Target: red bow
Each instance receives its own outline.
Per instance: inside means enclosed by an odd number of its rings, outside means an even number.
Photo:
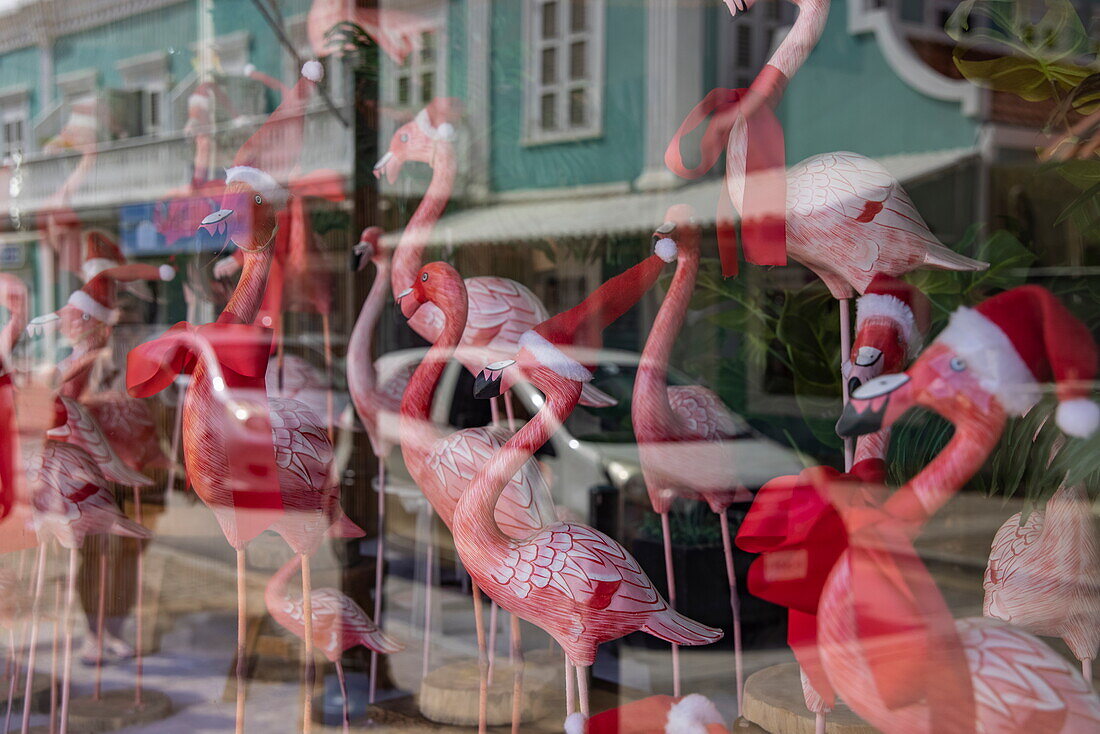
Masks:
[[[223,322],[196,327],[186,322],[179,322],[163,335],[131,350],[127,359],[127,384],[130,394],[136,397],[148,397],[168,387],[179,374],[192,374],[199,359],[204,361],[214,397],[225,408],[221,414],[213,413],[203,419],[221,420],[221,431],[229,464],[229,477],[236,517],[236,540],[243,544],[268,528],[281,514],[283,504],[278,482],[266,394],[265,378],[273,332],[253,325]],[[224,389],[218,390],[218,378],[224,382]]]
[[[817,610],[822,590],[830,572],[848,545],[847,531],[840,516],[817,489],[819,484],[830,482],[859,482],[880,483],[886,476],[882,460],[870,459],[858,463],[849,474],[843,474],[829,467],[812,467],[797,475],[780,477],[769,482],[759,491],[737,534],[736,544],[745,551],[761,555],[751,563],[747,579],[748,589],[756,596],[789,609],[788,643],[814,688],[831,708],[834,704],[835,694],[821,665],[817,649]]]
[[[815,612],[825,580],[837,562],[849,563],[858,643],[874,678],[877,694],[892,710],[925,701],[939,725],[963,732],[974,725],[974,704],[968,669],[950,612],[932,578],[911,545],[918,528],[882,510],[883,495],[872,486],[883,480],[883,462],[873,459],[858,463],[848,475],[823,466],[806,470],[797,477],[775,479],[762,488],[738,534],[738,546],[763,555],[751,565],[748,580],[751,593],[790,608],[789,641],[815,689],[828,700],[832,690],[817,657]]]
[[[746,182],[741,220],[745,259],[759,265],[783,265],[787,264],[786,245],[786,177],[783,130],[769,103],[758,104],[747,118],[747,160],[743,178]],[[714,89],[689,112],[666,148],[665,161],[669,169],[683,178],[699,178],[712,167],[726,147],[733,124],[740,115],[739,109],[749,96],[763,94],[756,90],[785,87],[786,77],[775,67],[765,66],[751,89]],[[724,277],[737,275],[737,238],[727,178],[718,202],[716,227]],[[689,170],[683,163],[680,149],[681,139],[714,114],[703,133],[700,143],[701,163]]]

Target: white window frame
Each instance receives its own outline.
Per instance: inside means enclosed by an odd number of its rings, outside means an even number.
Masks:
[[[217,64],[225,75],[232,76],[243,76],[245,67],[250,63],[251,35],[249,31],[241,30],[213,38],[210,43],[211,49],[217,60]],[[190,44],[191,52],[201,61],[203,48],[207,44],[203,41],[197,41]]]
[[[528,0],[524,5],[523,25],[525,66],[523,138],[523,145],[538,145],[598,138],[602,136],[605,61],[606,45],[605,26],[606,0],[586,0],[587,29],[581,32],[573,32],[569,26],[569,9],[572,0]],[[566,79],[570,44],[577,41],[584,41],[587,45],[586,67],[589,72],[586,79],[578,81]],[[588,119],[584,125],[569,125],[569,93],[582,88],[586,93],[588,105]],[[540,33],[544,6],[549,2],[558,2],[558,35],[552,39],[543,39]],[[544,130],[541,125],[542,97],[549,93],[556,94],[558,100],[556,108],[557,130]],[[541,76],[541,61],[544,50],[556,46],[558,77],[553,83],[543,84]]]
[[[59,94],[60,104],[67,105],[79,99],[96,95],[98,85],[98,73],[93,69],[84,69],[60,75],[55,79]]]
[[[0,162],[7,162],[13,155],[15,149],[9,149],[6,137],[8,124],[21,123],[21,145],[17,148],[24,157],[29,151],[31,133],[30,126],[29,101],[29,88],[24,85],[18,85],[0,90]]]
[[[115,66],[123,80],[126,89],[141,92],[141,130],[143,136],[164,134],[168,128],[168,93],[170,88],[168,58],[166,52],[153,52],[118,62]],[[153,97],[159,97],[158,121],[151,120],[151,105]]]
[[[382,71],[380,83],[383,106],[396,111],[414,113],[426,106],[421,83],[424,72],[431,72],[434,76],[433,97],[447,96],[448,3],[435,0],[425,3],[410,3],[405,9],[425,19],[426,25],[421,28],[421,34],[433,34],[435,38],[435,58],[427,63],[421,57],[421,49],[419,43],[409,54],[404,65],[398,66],[386,53],[380,53]],[[409,97],[407,101],[398,100],[398,91],[401,78],[409,78]],[[388,141],[388,135],[383,139]]]

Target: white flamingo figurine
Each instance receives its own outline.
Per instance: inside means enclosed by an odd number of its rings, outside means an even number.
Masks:
[[[350,723],[347,685],[341,659],[343,652],[359,645],[365,646],[375,654],[388,654],[403,650],[403,645],[385,635],[363,609],[345,594],[336,589],[324,587],[313,590],[311,595],[312,629],[314,644],[335,667],[341,689],[343,706],[343,730],[347,733]],[[296,555],[274,574],[265,586],[265,604],[272,617],[283,627],[301,639],[306,629],[302,596],[293,596],[288,589],[288,580],[301,568],[302,558]]]
[[[682,327],[695,284],[699,261],[699,230],[689,206],[679,205],[669,208],[665,220],[653,235],[656,250],[661,257],[677,261],[676,273],[655,320],[643,351],[634,388],[631,411],[641,464],[651,504],[661,518],[666,573],[670,605],[676,609],[676,592],[668,514],[675,497],[704,500],[720,519],[732,614],[738,716],[740,712],[743,680],[740,611],[728,521],[726,511],[732,503],[751,501],[752,495],[736,481],[737,448],[733,441],[738,437],[737,421],[715,393],[701,386],[667,386],[667,371],[673,345]],[[678,649],[673,645],[673,695],[680,697],[680,675]]]
[[[1083,677],[1092,686],[1092,668],[1100,643],[1100,546],[1087,497],[1081,486],[1063,486],[1056,491],[1043,510],[1030,512],[1025,523],[1020,512],[1013,515],[999,529],[993,541],[984,579],[984,615],[1011,623],[1037,635],[1063,638],[1076,658],[1081,661]]]

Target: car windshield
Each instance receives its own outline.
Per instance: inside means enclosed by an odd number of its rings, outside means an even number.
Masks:
[[[635,439],[631,419],[631,400],[638,366],[634,364],[607,362],[601,364],[594,370],[593,385],[616,399],[618,403],[612,407],[591,408],[579,404],[565,422],[565,429],[575,438],[582,441],[602,443],[633,443]],[[696,383],[686,375],[670,370],[666,378],[670,386],[688,386]],[[734,416],[737,437],[749,434],[751,429],[739,416]]]

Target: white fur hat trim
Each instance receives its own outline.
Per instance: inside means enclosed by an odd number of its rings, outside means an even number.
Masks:
[[[453,126],[449,123],[445,122],[436,127],[431,122],[426,109],[421,109],[414,118],[419,128],[430,138],[434,140],[453,140],[455,133]]]
[[[996,324],[974,309],[960,307],[951,317],[948,325],[940,334],[935,341],[949,347],[966,363],[966,367],[976,375],[982,387],[994,395],[1008,412],[1015,415],[1023,415],[1041,398],[1041,389],[1030,370],[1016,351],[1011,341]]]
[[[166,264],[163,264],[158,267],[158,272],[159,276],[162,281],[169,281],[173,280],[176,274],[176,269],[171,266]]]
[[[68,304],[101,322],[112,325],[118,322],[119,314],[117,310],[108,308],[97,301],[85,291],[81,290],[76,290],[70,296],[68,300]]]
[[[586,719],[582,713],[576,711],[568,715],[564,723],[564,730],[565,734],[585,734],[586,723]]]
[[[247,166],[237,166],[226,169],[226,183],[239,182],[245,183],[262,195],[281,206],[286,203],[287,191],[268,173],[259,169]]]
[[[713,724],[724,724],[723,718],[712,701],[699,694],[690,694],[670,707],[665,728],[665,734],[706,734],[706,726]]]
[[[544,366],[565,378],[580,382],[588,382],[592,380],[593,376],[591,372],[577,361],[569,357],[555,345],[533,330],[529,330],[518,338],[518,345],[527,350]]]
[[[923,345],[923,338],[916,324],[914,316],[910,307],[897,297],[889,294],[882,294],[872,293],[861,296],[857,301],[856,331],[858,331],[866,320],[873,317],[886,318],[896,323],[901,331],[906,344],[908,357],[912,360],[919,354]]]

